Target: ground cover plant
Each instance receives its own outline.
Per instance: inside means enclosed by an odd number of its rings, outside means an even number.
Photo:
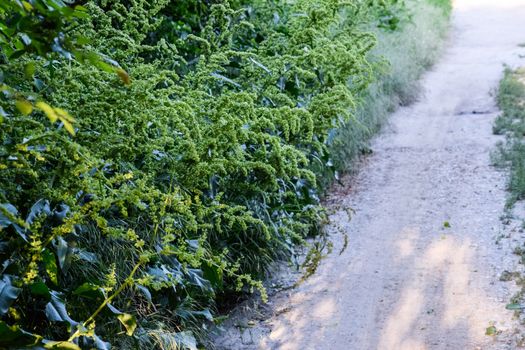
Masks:
[[[497,101],[502,112],[495,121],[493,128],[494,133],[500,135],[505,135],[505,142],[498,143],[498,149],[494,155],[494,159],[496,164],[509,170],[508,188],[510,195],[507,202],[507,208],[510,209],[518,200],[522,200],[525,195],[525,146],[523,138],[525,131],[525,109],[523,105],[525,101],[525,94],[524,73],[523,69],[513,70],[507,68],[498,90]]]
[[[333,0],[265,1],[174,1],[106,0],[63,2],[59,0],[6,1],[0,4],[0,306],[0,347],[61,349],[96,348],[195,348],[206,332],[207,322],[214,322],[214,301],[222,295],[256,289],[265,297],[260,280],[273,260],[287,257],[306,237],[319,234],[326,219],[319,201],[323,180],[342,165],[334,164],[333,138],[342,125],[350,131],[367,119],[359,104],[378,74],[385,71],[386,60],[371,57],[378,33],[396,31],[412,20],[403,2],[395,0],[346,2]]]

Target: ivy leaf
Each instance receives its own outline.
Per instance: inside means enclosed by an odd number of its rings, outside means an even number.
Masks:
[[[10,279],[6,276],[5,276],[0,282],[0,316],[5,315],[8,311],[10,306],[14,300],[16,300],[22,289],[12,286]]]
[[[58,285],[58,270],[55,256],[49,249],[45,248],[42,252],[42,262],[43,260],[45,270],[48,276],[53,284]]]
[[[126,333],[128,336],[132,336],[137,326],[136,320],[135,316],[125,313],[118,315],[117,317],[126,329]]]

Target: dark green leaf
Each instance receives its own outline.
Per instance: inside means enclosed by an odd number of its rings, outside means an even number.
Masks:
[[[124,313],[122,312],[115,307],[109,303],[106,304],[106,305],[110,310],[113,314],[120,315],[121,315]]]
[[[0,316],[5,315],[8,311],[13,301],[17,298],[21,291],[21,289],[16,287],[12,286],[10,279],[6,276],[0,281]]]
[[[36,345],[42,337],[30,333],[23,330],[18,326],[10,326],[3,321],[0,320],[0,347],[7,347],[12,348]]]
[[[49,288],[42,282],[36,282],[30,285],[30,289],[32,294],[37,295],[43,296],[47,298],[51,298],[49,297],[51,296]]]
[[[95,298],[103,297],[103,294],[100,287],[97,285],[90,283],[86,282],[74,290],[72,294],[92,299],[97,299]]]
[[[41,215],[45,215],[47,216],[51,214],[51,212],[48,200],[40,199],[32,206],[28,215],[26,219],[26,223],[30,225],[32,224],[37,217]]]
[[[67,311],[63,300],[62,300],[57,292],[51,291],[51,301],[46,305],[45,309],[45,313],[47,317],[50,321],[61,322],[66,322],[73,327],[79,323],[73,320],[72,320]]]
[[[55,256],[49,249],[45,248],[42,252],[42,257],[44,265],[45,270],[52,283],[56,285],[58,285],[58,270]]]
[[[0,206],[5,210],[12,215],[16,217],[18,213],[17,209],[11,204],[7,203],[2,203]],[[3,214],[1,208],[0,210],[0,228],[3,228],[7,227],[12,224],[12,221]]]
[[[150,292],[149,289],[141,285],[138,285],[137,283],[136,288],[140,290],[147,300],[151,303],[152,301],[152,297]]]

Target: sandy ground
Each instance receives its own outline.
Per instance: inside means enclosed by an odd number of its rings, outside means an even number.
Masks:
[[[237,337],[231,335],[217,341],[217,347],[224,349],[277,349],[290,350],[313,349],[516,349],[516,325],[512,312],[505,310],[505,305],[516,290],[514,283],[498,281],[503,270],[515,271],[517,263],[509,245],[498,238],[512,236],[500,220],[505,200],[505,174],[491,167],[490,154],[499,138],[490,131],[497,112],[493,95],[503,71],[503,64],[515,65],[524,64],[525,49],[517,46],[525,41],[525,0],[456,0],[448,48],[439,62],[423,79],[424,92],[418,103],[399,110],[372,144],[373,153],[363,165],[358,175],[336,190],[329,200],[336,251],[342,244],[341,230],[349,236],[348,248],[340,255],[333,253],[323,261],[316,274],[294,290],[280,293],[272,299],[273,317],[253,323]],[[486,336],[486,328],[492,325],[500,332],[499,336]],[[356,210],[350,221],[346,208]]]

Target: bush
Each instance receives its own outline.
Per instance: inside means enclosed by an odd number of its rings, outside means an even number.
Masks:
[[[271,261],[292,255],[295,244],[322,231],[325,215],[319,203],[319,177],[335,171],[329,149],[331,133],[341,125],[359,125],[353,113],[381,64],[371,63],[368,56],[375,43],[375,36],[363,28],[371,25],[393,31],[407,18],[403,3],[396,0],[347,3],[334,0],[300,0],[295,2],[239,1],[226,2],[97,0],[85,3],[82,15],[58,25],[50,36],[71,44],[71,55],[51,45],[49,50],[24,50],[23,55],[5,55],[2,64],[0,151],[0,258],[2,265],[0,288],[0,347],[89,348],[106,349],[110,343],[119,348],[193,348],[213,318],[214,299],[220,294],[258,289],[265,296],[260,281]],[[46,12],[37,16],[42,1],[34,0],[0,13],[1,24],[23,23],[24,17],[46,18]],[[14,48],[23,33],[14,31],[8,46]],[[64,3],[58,9],[68,12]]]

